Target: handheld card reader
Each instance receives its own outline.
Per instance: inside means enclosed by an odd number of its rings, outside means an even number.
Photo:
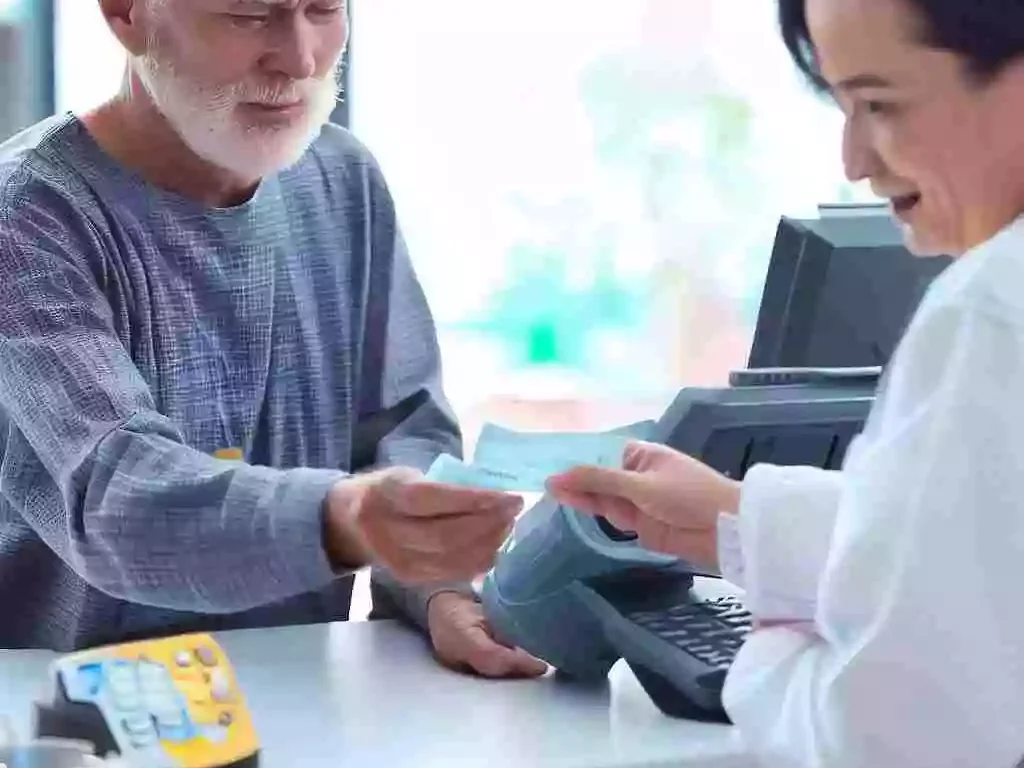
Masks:
[[[65,655],[52,665],[53,700],[35,704],[35,736],[80,740],[91,743],[99,755],[117,755],[125,765],[142,768],[255,768],[258,761],[258,742],[250,715],[225,652],[206,634],[194,634],[103,647]]]
[[[720,699],[726,671],[750,629],[751,617],[735,597],[698,600],[691,595],[695,575],[710,575],[675,557],[655,553],[640,546],[635,535],[617,530],[608,521],[583,515],[546,497],[519,519],[483,583],[481,597],[485,615],[499,638],[551,664],[561,675],[582,680],[604,679],[618,659],[624,659],[657,707],[670,716],[717,722],[728,721]]]

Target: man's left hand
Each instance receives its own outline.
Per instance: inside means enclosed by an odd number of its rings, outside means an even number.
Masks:
[[[481,606],[469,596],[454,592],[442,592],[431,598],[428,608],[428,630],[435,654],[441,663],[453,669],[474,673],[491,678],[526,678],[542,676],[548,670],[547,665],[521,649],[508,647],[495,640]]]

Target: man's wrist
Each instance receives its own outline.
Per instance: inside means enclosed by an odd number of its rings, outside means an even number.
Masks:
[[[357,515],[365,490],[360,483],[344,480],[335,484],[328,492],[323,502],[323,527],[322,538],[324,550],[334,572],[346,572],[360,569],[370,564],[372,558],[370,550],[359,530],[357,523]]]
[[[466,600],[477,602],[478,598],[470,583],[464,583],[440,586],[425,591],[425,601],[424,606],[428,624],[433,611],[444,611],[447,606]]]
[[[462,593],[449,588],[445,588],[428,593],[425,602],[428,618],[430,614],[432,606],[443,606],[445,602],[454,598],[459,598]]]

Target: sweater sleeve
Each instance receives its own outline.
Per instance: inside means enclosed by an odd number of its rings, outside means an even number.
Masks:
[[[84,263],[83,254],[73,234],[56,226],[46,213],[24,209],[0,222],[0,308],[0,485],[8,503],[20,512],[47,545],[88,583],[112,596],[151,606],[210,613],[239,611],[319,588],[335,578],[322,547],[322,505],[327,489],[344,475],[336,471],[311,469],[279,470],[214,458],[186,445],[175,425],[158,411],[148,386],[116,334],[109,304]]]

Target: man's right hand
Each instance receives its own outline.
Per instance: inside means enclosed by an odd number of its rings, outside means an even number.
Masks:
[[[338,483],[327,495],[325,548],[332,563],[339,567],[358,567],[372,563],[384,566],[399,580],[411,584],[469,580],[488,570],[522,507],[522,499],[516,495],[425,481],[416,469],[392,468],[349,478]]]

